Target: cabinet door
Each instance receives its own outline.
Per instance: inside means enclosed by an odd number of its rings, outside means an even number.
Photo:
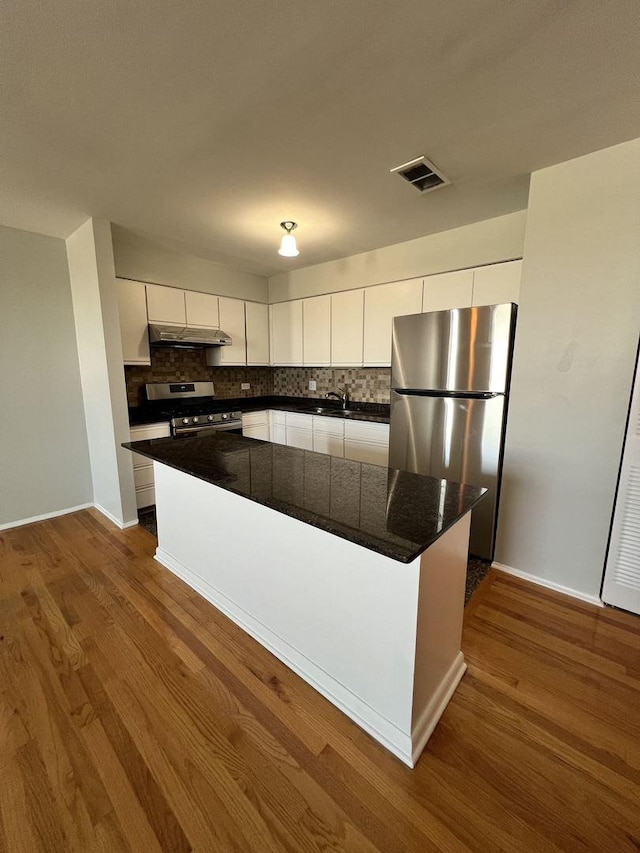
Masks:
[[[423,300],[422,311],[427,312],[471,307],[473,290],[474,270],[462,270],[429,276],[424,279]]]
[[[314,431],[313,436],[313,451],[339,457],[344,457],[344,442],[343,437],[321,432]]]
[[[381,445],[370,443],[362,442],[352,439],[344,439],[344,457],[354,461],[388,467],[388,447]]]
[[[220,347],[220,365],[246,365],[245,305],[244,301],[223,297],[218,297],[220,329],[230,335],[232,339],[232,345]]]
[[[117,296],[124,365],[130,365],[141,364],[150,365],[150,355],[145,284],[130,280],[116,279]]]
[[[149,322],[184,326],[186,322],[185,303],[185,291],[169,287],[148,284],[146,288],[148,317]]]
[[[474,270],[473,294],[472,305],[477,306],[498,304],[508,302],[519,303],[519,298],[522,264],[521,260],[514,261],[480,267]]]
[[[199,326],[220,328],[219,315],[218,297],[210,294],[193,291],[185,291],[186,317],[187,324],[193,326]]]
[[[243,436],[269,441],[270,439],[270,420],[268,411],[259,411],[261,412],[242,413],[242,432]]]
[[[331,299],[331,364],[337,366],[362,366],[363,358],[364,289],[359,289],[332,294]]]
[[[365,289],[364,318],[364,364],[368,366],[390,366],[391,358],[392,319],[397,316],[420,313],[422,309],[422,279],[414,279],[369,288]]]
[[[270,361],[269,348],[269,318],[268,305],[259,303],[245,302],[247,365],[269,365]]]
[[[292,427],[287,425],[287,445],[298,448],[308,450],[313,450],[313,433],[311,429],[303,429],[299,427]]]
[[[331,364],[331,297],[327,295],[304,299],[303,304],[303,360],[305,365],[319,366]]]
[[[290,301],[271,305],[271,340],[272,354],[271,363],[275,365],[290,365],[301,366],[303,362],[303,331],[302,300]]]

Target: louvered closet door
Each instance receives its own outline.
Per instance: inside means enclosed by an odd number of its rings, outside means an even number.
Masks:
[[[629,422],[625,442],[619,487],[614,512],[610,546],[606,564],[602,599],[607,603],[640,614],[640,364],[636,372]]]

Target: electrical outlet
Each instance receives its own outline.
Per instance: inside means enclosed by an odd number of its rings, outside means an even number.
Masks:
[[[241,390],[250,390],[250,383],[246,382],[242,382],[244,383],[241,383]]]
[[[308,387],[308,389],[312,391],[316,391],[317,389],[317,384],[316,380],[309,380]]]

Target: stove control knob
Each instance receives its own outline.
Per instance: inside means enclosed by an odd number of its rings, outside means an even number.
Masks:
[[[222,414],[222,419],[228,419],[229,417],[229,415],[225,413],[226,414]]]
[[[186,425],[190,423],[189,418],[183,418],[182,421],[182,423]]]
[[[208,417],[208,421],[210,422],[214,421],[214,417],[213,415],[209,415]]]
[[[192,420],[194,424],[199,422],[199,418],[194,416]]]

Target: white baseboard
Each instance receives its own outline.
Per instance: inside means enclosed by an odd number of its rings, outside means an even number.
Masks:
[[[590,595],[543,578],[494,561],[492,564],[492,568],[524,580],[553,590],[600,607],[604,606],[602,600],[597,596]]]
[[[239,626],[358,725],[408,766],[413,768],[414,760],[410,737],[333,677],[281,637],[167,552],[158,547],[155,557],[157,561],[176,575]]]
[[[94,507],[121,530],[129,528],[138,524],[138,519],[130,520],[123,522],[119,520],[112,514],[99,504],[96,503],[89,505]]]
[[[467,668],[463,653],[459,652],[431,700],[413,727],[412,736],[413,747],[412,752],[412,767],[417,762],[426,744],[455,691]]]
[[[0,531],[22,526],[69,514],[93,507],[94,503],[83,504],[43,514],[6,523],[0,525]]]

